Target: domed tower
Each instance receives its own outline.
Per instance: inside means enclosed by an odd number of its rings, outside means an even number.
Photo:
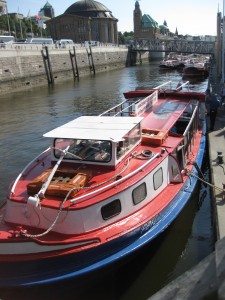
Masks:
[[[109,19],[110,18],[114,18],[111,11],[104,5],[96,1],[90,0],[80,0],[71,5],[69,8],[67,8],[64,14],[69,14],[82,16],[87,17],[104,17],[108,14]]]
[[[133,14],[134,30],[134,37],[136,40],[140,34],[141,27],[142,13],[140,7],[140,5],[138,1],[136,1],[135,4],[135,9]]]
[[[118,40],[117,35],[117,24],[118,20],[114,17],[111,11],[104,5],[99,2],[92,0],[81,0],[76,2],[67,8],[63,14],[47,22],[47,26],[49,34],[55,39],[69,38],[76,42],[92,41],[96,41],[104,43],[113,43],[117,44]]]

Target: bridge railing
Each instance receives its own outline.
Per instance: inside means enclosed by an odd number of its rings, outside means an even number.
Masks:
[[[215,52],[215,42],[209,41],[205,41],[199,40],[195,41],[179,40],[174,40],[152,39],[138,39],[136,40],[135,40],[131,47],[132,52],[133,51],[140,51],[161,52],[174,52],[189,53],[210,54],[214,54]]]

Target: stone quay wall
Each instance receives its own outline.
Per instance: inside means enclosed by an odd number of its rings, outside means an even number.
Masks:
[[[45,47],[41,45],[33,44],[7,44],[0,48],[0,88],[2,93],[11,92],[15,90],[22,90],[42,85],[47,85],[53,81],[54,84],[70,78],[76,78],[77,70],[80,77],[92,74],[121,68],[138,63],[137,57],[133,54],[129,52],[127,47],[109,46],[103,45],[105,46],[87,48],[80,45],[71,46],[71,44],[65,48],[55,48],[55,45],[49,45]],[[144,59],[148,59],[148,52],[141,58]],[[49,81],[49,75],[51,80]]]

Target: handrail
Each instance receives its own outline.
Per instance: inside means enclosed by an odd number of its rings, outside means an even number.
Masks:
[[[176,90],[178,90],[183,87],[187,85],[188,83],[188,91],[189,89],[189,83],[191,82],[187,81],[186,82],[178,86],[177,86]]]
[[[124,101],[107,110],[100,114],[99,116],[102,116],[110,112],[110,111],[114,111],[113,110],[127,102],[127,100],[124,100]]]
[[[23,175],[34,162],[40,157],[51,149],[51,147],[48,148],[41,153],[41,154],[37,156],[28,164],[26,166],[20,173],[17,177],[13,184],[12,188],[11,189],[10,194],[14,194],[15,187],[20,179]]]
[[[52,179],[56,172],[64,157],[67,153],[70,146],[69,144],[64,150],[61,150],[62,152],[60,156],[60,157],[52,170],[50,174],[42,186],[38,193],[33,196],[30,196],[28,199],[28,203],[31,203],[36,205],[36,208],[40,203],[41,198],[44,198],[44,195],[51,182]]]
[[[168,84],[170,84],[170,89],[171,87],[171,85],[172,81],[169,81],[165,83],[158,86],[152,89],[158,89]]]
[[[186,136],[188,131],[189,131],[190,126],[191,126],[195,117],[196,117],[198,106],[196,106],[193,113],[189,123],[186,129],[183,134],[183,136]]]
[[[122,110],[121,108],[121,111],[117,112],[113,117],[114,117],[120,114],[126,110],[131,107],[135,104],[141,101],[140,100],[139,98],[138,100],[137,100],[130,105],[126,107],[125,106]]]
[[[89,193],[76,198],[77,199],[71,199],[70,202],[73,203],[81,199],[86,198],[100,192],[104,190],[112,187],[123,181],[128,179],[130,177],[134,175],[140,171],[142,170],[155,159],[161,155],[160,153],[157,153],[143,165],[138,168],[132,172],[118,180],[111,183],[105,186],[101,187],[101,188]]]

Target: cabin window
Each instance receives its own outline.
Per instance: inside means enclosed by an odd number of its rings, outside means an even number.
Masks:
[[[163,172],[162,168],[160,168],[154,173],[153,177],[153,181],[154,189],[157,190],[163,183]]]
[[[106,205],[101,208],[102,219],[103,218],[105,220],[109,219],[117,215],[121,212],[121,203],[119,199],[117,199],[113,201]]]
[[[111,160],[112,150],[112,145],[110,141],[99,140],[81,139],[55,139],[54,148],[54,154],[56,158],[59,158],[62,152],[59,150],[62,150],[69,146],[68,152],[65,157],[66,159],[80,161],[103,162],[108,162]]]
[[[146,183],[144,182],[134,189],[132,193],[133,203],[136,205],[145,199],[147,195],[147,192]]]
[[[117,144],[117,159],[118,159],[124,155],[134,146],[141,140],[141,130],[140,123],[138,123],[135,127],[130,130],[124,137],[123,141],[119,141]]]

